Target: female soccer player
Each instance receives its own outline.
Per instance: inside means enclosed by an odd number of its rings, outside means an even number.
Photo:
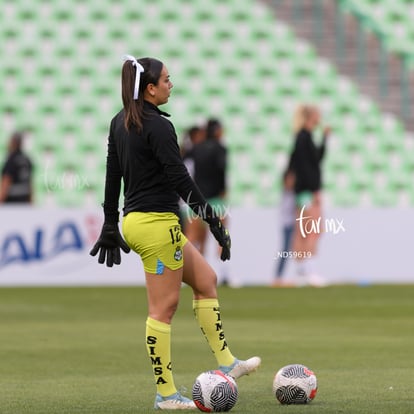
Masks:
[[[224,129],[221,123],[218,119],[209,119],[206,126],[206,138],[198,144],[194,146],[191,152],[194,168],[194,181],[201,191],[220,219],[223,225],[227,226],[228,217],[225,204],[226,194],[227,150],[223,143]],[[204,255],[207,241],[208,232],[208,228],[202,220],[192,214],[187,214],[188,220],[188,224],[184,232],[189,241]],[[217,267],[219,274],[218,281],[224,284],[228,282],[227,267],[223,262],[222,265]],[[218,258],[221,254],[220,247],[218,250]]]
[[[295,146],[290,161],[290,167],[295,173],[295,187],[297,214],[296,228],[294,233],[293,248],[296,253],[300,268],[298,272],[308,277],[308,283],[315,285],[323,285],[323,281],[315,272],[313,265],[320,233],[313,230],[311,221],[321,220],[321,190],[322,186],[321,171],[321,162],[325,153],[326,141],[331,129],[326,126],[323,133],[323,140],[321,146],[316,146],[313,139],[313,132],[320,123],[321,116],[317,107],[310,105],[302,105],[297,108],[294,118]]]
[[[110,267],[121,262],[120,248],[128,253],[130,248],[141,257],[145,272],[148,301],[148,317],[146,323],[146,344],[153,370],[157,391],[154,407],[158,409],[195,409],[195,403],[177,392],[172,373],[170,343],[171,321],[178,305],[181,283],[185,282],[192,288],[194,313],[222,372],[237,378],[256,370],[260,364],[260,358],[254,357],[242,362],[233,356],[224,336],[216,288],[216,275],[204,258],[182,233],[178,221],[178,195],[189,203],[190,207],[208,223],[212,233],[222,247],[221,260],[229,260],[231,243],[229,234],[188,174],[181,157],[174,128],[166,113],[157,108],[168,101],[172,87],[168,70],[161,61],[151,58],[136,59],[128,54],[122,68],[122,92],[123,108],[111,121],[108,143],[104,208],[105,220],[100,237],[90,252],[94,256],[99,252],[98,261]],[[122,178],[124,183],[124,216],[122,228],[126,244],[118,229],[118,206]]]

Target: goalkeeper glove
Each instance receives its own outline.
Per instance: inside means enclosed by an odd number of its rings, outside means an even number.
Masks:
[[[221,260],[224,261],[229,260],[231,255],[230,253],[231,245],[231,240],[229,232],[217,217],[215,217],[209,220],[209,224],[210,230],[213,235],[219,244],[222,248],[221,256]]]
[[[89,255],[96,256],[99,250],[98,262],[101,264],[105,263],[106,259],[106,266],[111,267],[115,264],[118,265],[121,263],[121,259],[120,248],[126,253],[130,253],[130,249],[122,237],[119,231],[117,223],[104,223],[101,233],[97,241],[91,250]]]

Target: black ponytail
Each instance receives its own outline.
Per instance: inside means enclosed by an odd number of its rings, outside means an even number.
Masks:
[[[127,130],[132,127],[136,127],[140,132],[142,129],[143,111],[144,103],[144,92],[149,84],[157,85],[160,78],[163,66],[162,62],[153,58],[142,58],[136,60],[141,64],[145,71],[140,76],[140,81],[138,99],[134,101],[134,91],[136,71],[137,69],[131,60],[125,61],[122,68],[122,75],[121,79],[122,89],[122,100],[125,113],[124,124]]]

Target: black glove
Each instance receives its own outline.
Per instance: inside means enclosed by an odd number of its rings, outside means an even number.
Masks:
[[[222,248],[221,256],[221,260],[224,261],[229,260],[231,255],[230,253],[231,245],[231,240],[229,232],[223,225],[218,218],[214,218],[209,221],[210,230],[213,235],[219,244]]]
[[[121,235],[118,228],[118,224],[108,223],[104,223],[101,233],[97,241],[91,250],[89,255],[96,256],[96,255],[100,249],[98,261],[101,264],[105,263],[105,258],[107,267],[112,267],[114,263],[118,265],[121,263],[121,259],[120,248],[126,253],[130,253],[130,249],[124,240]]]

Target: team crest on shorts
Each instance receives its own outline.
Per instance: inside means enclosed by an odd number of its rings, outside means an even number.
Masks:
[[[183,253],[181,247],[176,247],[176,250],[174,254],[174,258],[176,261],[180,261],[182,259]]]

